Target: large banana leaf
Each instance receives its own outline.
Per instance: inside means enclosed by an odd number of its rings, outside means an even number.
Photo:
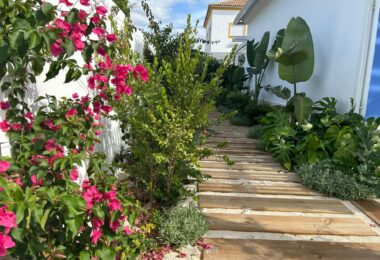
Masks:
[[[269,32],[265,32],[260,42],[255,42],[255,40],[249,41],[247,41],[247,56],[248,64],[254,69],[250,71],[254,74],[259,74],[266,65],[267,50],[268,48],[270,37],[270,32],[268,31]]]
[[[292,100],[294,108],[294,116],[296,117],[297,121],[298,122],[302,123],[305,120],[307,120],[312,112],[313,101],[309,98],[303,95],[298,94],[292,98],[294,100]]]
[[[283,41],[281,47],[277,51],[275,57],[276,61],[279,62],[279,74],[280,78],[287,81],[292,84],[309,80],[313,73],[314,67],[314,48],[313,41],[310,29],[305,21],[299,17],[291,19],[286,29]]]

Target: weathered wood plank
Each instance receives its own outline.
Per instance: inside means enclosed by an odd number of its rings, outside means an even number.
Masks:
[[[311,190],[303,187],[272,185],[254,185],[238,184],[218,183],[206,182],[199,184],[199,191],[202,192],[206,191],[219,192],[226,192],[224,193],[232,192],[239,193],[264,194],[287,195],[297,195],[308,196],[317,195],[319,194]]]
[[[238,162],[236,162],[232,165],[230,166],[224,161],[219,162],[217,161],[205,161],[205,160],[199,162],[201,168],[212,168],[228,170],[232,169],[233,170],[252,170],[273,171],[281,171],[282,169],[280,165],[279,164],[275,162],[262,164],[260,163]]]
[[[224,214],[214,213],[206,213],[211,223],[210,230],[224,230],[250,232],[263,232],[282,233],[293,234],[316,235],[329,235],[352,236],[377,236],[377,234],[361,220],[357,218],[316,217],[296,216],[288,216],[252,215]]]
[[[293,173],[288,173],[286,174],[273,171],[248,171],[228,170],[224,170],[212,169],[202,168],[201,171],[215,179],[226,179],[237,180],[244,179],[249,180],[270,181],[293,182],[300,182],[298,177]]]
[[[283,259],[287,260],[292,259],[318,260],[322,259],[329,260],[341,260],[360,259],[371,260],[380,259],[380,243],[337,243],[306,241],[282,241],[268,240],[214,239],[206,239],[206,242],[210,243],[214,246],[212,250],[204,252],[203,260],[260,260]]]
[[[356,206],[361,210],[369,217],[378,225],[380,225],[380,204],[377,202],[373,200],[363,200],[359,201],[355,201],[353,202],[355,206]]]
[[[291,198],[267,197],[250,197],[228,196],[206,195],[201,194],[199,197],[200,203],[200,207],[205,208],[214,208],[237,209],[249,209],[259,211],[293,212],[316,213],[343,214],[354,214],[347,207],[338,200],[306,199]]]

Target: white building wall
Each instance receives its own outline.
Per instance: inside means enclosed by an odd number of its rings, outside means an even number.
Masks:
[[[217,43],[211,44],[209,53],[215,54],[216,53],[227,54],[231,51],[234,44],[232,44],[232,37],[228,37],[229,27],[231,23],[232,25],[236,16],[239,12],[239,10],[212,10],[211,18],[210,19],[209,24],[211,24],[211,42],[219,42]]]
[[[350,108],[350,97],[354,98],[358,108],[363,95],[368,93],[362,93],[367,63],[368,46],[370,37],[374,0],[270,0],[260,1],[256,0],[257,4],[253,8],[251,12],[243,21],[248,24],[248,38],[260,40],[265,31],[271,31],[271,45],[278,30],[286,27],[289,20],[293,17],[299,16],[305,19],[309,26],[313,36],[315,52],[315,69],[311,80],[305,83],[299,84],[298,91],[303,92],[315,100],[328,96],[337,97],[339,110],[344,111]],[[282,85],[292,89],[292,85],[278,78],[277,64],[271,63],[266,73],[263,84]],[[282,101],[263,91],[261,98],[277,103],[282,103]]]

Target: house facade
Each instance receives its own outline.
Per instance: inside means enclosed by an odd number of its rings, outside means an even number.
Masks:
[[[223,59],[226,55],[230,53],[234,45],[233,41],[233,37],[238,36],[246,36],[248,30],[247,25],[234,24],[234,20],[240,11],[245,5],[249,0],[229,0],[227,1],[217,2],[209,5],[204,23],[204,27],[206,30],[206,39],[208,42],[205,46],[205,52],[210,55],[218,59]]]
[[[266,30],[271,33],[270,47],[278,30],[286,27],[289,20],[293,17],[299,16],[306,20],[311,30],[313,36],[315,55],[315,63],[314,74],[310,80],[301,84],[299,90],[305,93],[314,100],[326,97],[334,97],[338,99],[338,109],[342,112],[347,111],[351,106],[350,98],[354,99],[356,112],[368,116],[380,116],[380,33],[378,36],[379,20],[379,0],[286,0],[249,0],[236,17],[233,23],[247,25],[248,31],[246,39],[255,39],[259,41]],[[271,63],[266,72],[263,85],[269,84],[274,86],[281,85],[291,88],[289,84],[279,78],[277,71],[277,64]],[[283,103],[283,101],[264,91],[260,98],[275,103]],[[236,56],[245,55],[245,41],[237,48],[241,51]],[[252,89],[254,83],[250,82]]]

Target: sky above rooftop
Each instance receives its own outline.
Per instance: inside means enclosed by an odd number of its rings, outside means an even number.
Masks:
[[[191,13],[193,25],[195,25],[197,19],[199,21],[198,28],[199,32],[199,36],[204,36],[203,22],[207,11],[208,4],[220,1],[222,0],[148,0],[148,2],[156,19],[157,20],[162,21],[163,24],[167,24],[172,23],[174,27],[177,31],[182,31],[186,24],[187,15]],[[131,3],[133,3],[132,14],[132,18],[134,22],[137,26],[141,28],[145,28],[147,24],[147,20],[145,15],[141,7],[140,1],[136,0],[131,0]]]

